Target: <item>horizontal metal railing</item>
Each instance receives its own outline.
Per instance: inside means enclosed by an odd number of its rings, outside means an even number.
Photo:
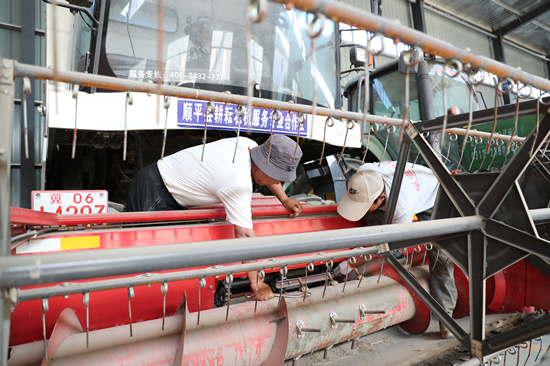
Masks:
[[[238,105],[247,105],[251,99],[251,106],[276,110],[313,114],[312,106],[225,93],[177,86],[163,85],[157,85],[146,82],[135,81],[106,76],[59,70],[55,76],[57,81],[72,84],[77,84],[81,86],[91,86],[113,90],[140,92],[152,94],[162,93],[160,95],[226,103],[230,103]],[[362,121],[369,123],[401,127],[415,121],[404,121],[400,119],[329,108],[318,107],[314,108],[317,115],[345,120]],[[48,68],[14,62],[15,77],[27,77],[42,80],[54,80],[54,71]],[[454,128],[445,131],[450,134],[456,134],[487,138],[487,133],[478,131]],[[501,140],[509,140],[511,136],[498,134],[494,134],[492,139]],[[513,141],[523,142],[523,137],[514,136]]]
[[[79,283],[70,283],[66,286],[59,286],[36,288],[19,291],[18,301],[24,301],[49,297],[135,286],[200,278],[246,272],[253,270],[263,270],[281,268],[298,264],[305,264],[313,262],[326,262],[335,259],[382,253],[384,247],[375,245],[381,240],[378,234],[383,234],[387,242],[399,240],[400,236],[397,232],[410,232],[411,230],[401,228],[398,224],[386,228],[382,227],[359,228],[354,230],[361,233],[366,237],[357,248],[338,251],[324,252],[289,258],[274,258],[290,254],[289,249],[296,245],[296,242],[304,243],[304,239],[312,243],[316,243],[318,235],[302,234],[291,234],[292,238],[298,235],[298,239],[287,245],[290,235],[275,237],[271,239],[257,237],[256,241],[263,243],[267,240],[277,246],[265,256],[270,259],[259,262],[224,265],[219,262],[210,261],[207,265],[213,266],[206,268],[195,268],[201,264],[191,265],[188,270],[160,274],[151,272],[163,270],[167,268],[157,268],[148,272],[146,276],[120,278]],[[446,235],[481,227],[481,222],[475,216],[466,220],[456,219],[443,220],[443,226],[447,228],[453,227],[453,231],[445,232],[445,229],[434,231],[434,226],[442,224],[429,224],[429,222],[418,222],[413,224],[411,238],[422,238],[422,232],[427,238],[436,235]],[[217,253],[217,246],[222,245],[229,250],[245,242],[241,239],[231,240],[202,242],[200,246]],[[531,217],[535,224],[550,221],[550,208],[530,210]],[[345,245],[352,245],[348,241],[347,231],[340,230],[336,234],[323,232],[327,242],[347,241]],[[330,250],[344,248],[339,244],[334,246],[321,244],[325,249],[315,248],[311,245],[300,246],[299,253],[294,250],[292,254],[298,254],[307,253],[307,250]],[[161,249],[160,251],[179,255],[181,249],[190,244],[181,244],[171,250],[170,246]],[[243,254],[242,261],[248,257],[255,259],[254,248],[250,248],[248,256]],[[57,278],[56,281],[64,281],[75,280],[71,275],[64,278]],[[136,273],[145,273],[140,263],[135,269]],[[106,269],[97,270],[107,277]],[[187,257],[195,251],[186,251]],[[42,273],[43,269],[35,268]],[[126,254],[131,249],[125,249]],[[115,257],[120,254],[115,252]]]
[[[175,97],[234,104],[246,106],[251,99],[251,106],[277,110],[313,114],[313,106],[246,96],[178,86],[174,86],[122,79],[113,77],[68,71],[58,70],[55,80],[61,82],[114,90],[158,94]],[[54,69],[14,62],[15,77],[26,77],[43,80],[54,80]],[[316,115],[349,120],[362,120],[364,114],[337,109],[332,109],[317,106],[315,110]],[[401,125],[402,120],[398,119],[371,115],[367,115],[367,122],[394,125]]]
[[[216,265],[205,268],[190,269],[183,271],[164,273],[147,273],[137,276],[77,283],[65,282],[61,285],[20,290],[18,297],[19,302],[57,296],[63,296],[73,294],[122,288],[186,280],[240,273],[257,270],[266,270],[276,268],[282,269],[294,265],[313,263],[321,263],[341,258],[345,258],[378,253],[379,247],[374,246],[367,248],[363,247],[347,250],[326,253],[320,252],[315,254],[289,258],[272,258],[265,261],[226,265]]]
[[[187,268],[295,255],[306,253],[370,246],[385,243],[409,241],[431,239],[435,237],[462,233],[481,228],[483,224],[483,218],[476,216],[399,224],[271,236],[220,240],[190,243],[90,251],[84,257],[81,252],[52,254],[0,257],[0,287],[5,288],[95,278]],[[274,265],[264,265],[259,263],[257,268],[270,268]]]

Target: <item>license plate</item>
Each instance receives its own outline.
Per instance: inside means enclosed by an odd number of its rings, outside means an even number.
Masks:
[[[59,214],[80,214],[103,213],[107,213],[108,209],[108,192],[104,190],[85,190],[81,191],[71,190],[62,190],[60,191],[32,191],[31,208],[34,210],[54,213]]]

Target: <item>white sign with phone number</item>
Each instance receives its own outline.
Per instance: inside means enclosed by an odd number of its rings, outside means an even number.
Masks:
[[[108,209],[108,192],[104,190],[88,190],[84,191],[68,190],[60,191],[32,191],[31,208],[34,210],[59,214],[80,214],[103,213],[107,213]]]

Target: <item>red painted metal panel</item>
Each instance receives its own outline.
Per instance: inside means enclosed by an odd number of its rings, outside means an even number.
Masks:
[[[100,249],[106,249],[139,246],[164,245],[180,243],[234,238],[233,226],[224,222],[189,225],[154,226],[134,228],[98,228],[46,235],[47,238],[77,237],[91,235],[100,236]],[[254,228],[257,236],[262,236],[338,229],[362,226],[362,222],[349,222],[333,212],[325,215],[313,216],[301,216],[290,219],[286,217],[254,220]],[[90,331],[129,323],[127,289],[118,289],[91,293],[89,303]],[[10,345],[16,345],[42,339],[42,302],[37,300],[20,303],[12,314]],[[135,296],[131,301],[133,322],[148,320],[162,317],[163,299],[159,284],[154,284],[149,287],[141,286],[134,288]],[[182,301],[182,294],[186,291],[189,310],[196,313],[198,306],[198,280],[170,282],[166,305],[166,315],[174,314]],[[86,322],[86,308],[82,301],[82,295],[71,295],[66,298],[61,297],[49,299],[49,309],[46,313],[46,329],[48,338],[55,323],[64,308],[73,308],[84,329]],[[206,310],[214,307],[214,295],[218,279],[208,277],[206,289],[201,289],[201,309]],[[246,276],[242,273],[233,276]]]
[[[14,207],[10,207],[10,219],[12,225],[21,224],[31,226],[29,225],[38,226],[59,226],[59,219],[57,214],[26,209]]]
[[[526,261],[522,260],[510,266],[502,271],[501,273],[494,276],[495,284],[495,288],[493,300],[489,305],[488,308],[498,313],[506,313],[520,311],[526,306],[526,301],[525,294],[528,283],[526,283]]]
[[[121,325],[129,324],[128,296],[126,288],[89,293],[89,318],[90,330],[96,330]],[[23,302],[16,306],[12,313],[10,345],[14,345],[32,342],[42,339],[42,300],[37,300]],[[134,296],[131,300],[132,323],[148,320],[162,318],[163,312],[163,296],[159,284],[153,284],[149,286],[139,286],[134,288]],[[48,339],[61,312],[66,308],[73,309],[84,330],[86,326],[86,307],[83,303],[83,296],[79,294],[65,297],[49,298],[49,309],[46,313],[46,332]],[[196,312],[198,308],[198,280],[169,282],[166,297],[166,315],[174,315],[181,304],[184,291],[188,294],[188,305],[191,311]],[[214,305],[214,294],[218,281],[214,278],[207,278],[206,288],[201,289],[201,310],[212,309]]]
[[[132,212],[78,215],[59,215],[26,209],[12,208],[12,224],[22,223],[28,226],[72,226],[102,224],[115,224],[166,221],[175,221],[217,219],[224,219],[226,215],[223,207],[217,208],[199,208],[187,210],[147,212]],[[279,205],[273,206],[252,206],[252,217],[271,216],[275,216],[279,215],[286,216],[292,212]],[[337,205],[330,205],[310,206],[304,205],[302,215],[327,213],[336,212]]]
[[[400,276],[389,266],[385,266],[384,271],[384,275],[389,277],[401,284],[405,288],[408,290],[414,302],[415,308],[415,317],[409,320],[399,324],[400,327],[411,334],[422,334],[428,329],[431,319],[431,311],[414,292],[408,287]],[[420,282],[423,287],[429,292],[429,284],[427,282]]]
[[[550,291],[547,290],[550,288],[550,279],[528,262],[526,265],[526,306],[533,306],[541,309],[550,310]]]

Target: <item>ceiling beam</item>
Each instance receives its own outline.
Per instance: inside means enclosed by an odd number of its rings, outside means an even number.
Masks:
[[[496,30],[494,34],[500,34],[503,36],[511,32],[521,26],[528,23],[538,17],[549,11],[550,11],[550,2],[544,1],[542,5],[529,12],[522,15],[518,15],[516,20],[513,21]]]

